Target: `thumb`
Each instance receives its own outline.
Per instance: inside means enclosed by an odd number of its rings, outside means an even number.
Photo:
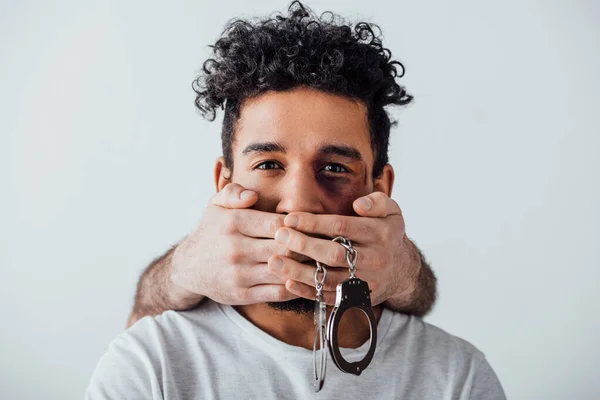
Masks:
[[[398,204],[386,194],[382,192],[374,192],[357,199],[353,202],[353,209],[359,216],[368,217],[385,217],[393,215],[402,215],[402,212]]]
[[[255,204],[258,199],[257,193],[251,190],[248,190],[242,186],[236,183],[228,183],[223,189],[214,195],[209,204],[226,208],[239,209],[248,208]]]

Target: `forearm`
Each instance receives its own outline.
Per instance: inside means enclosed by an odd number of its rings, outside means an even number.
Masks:
[[[431,268],[422,253],[411,240],[405,237],[405,244],[406,248],[404,262],[405,268],[416,271],[406,284],[401,286],[404,290],[388,299],[384,304],[387,307],[396,311],[421,317],[430,312],[437,298],[437,280]]]
[[[129,327],[137,321],[145,316],[156,316],[168,310],[186,310],[194,307],[203,299],[202,295],[195,294],[178,287],[171,281],[170,277],[172,256],[178,245],[174,246],[161,256],[157,258],[145,269],[140,278],[138,283],[132,312],[127,322],[127,327]]]

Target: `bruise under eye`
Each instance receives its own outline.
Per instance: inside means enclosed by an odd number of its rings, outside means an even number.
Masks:
[[[341,174],[337,176],[330,174],[319,174],[317,179],[318,183],[323,189],[327,197],[341,208],[337,213],[351,215],[353,214],[352,205],[353,200],[361,196],[365,189],[364,182],[358,177],[353,177]]]

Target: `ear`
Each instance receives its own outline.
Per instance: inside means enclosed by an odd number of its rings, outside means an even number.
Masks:
[[[217,159],[215,166],[214,173],[215,184],[217,192],[219,192],[229,183],[231,183],[231,170],[225,166],[225,160],[223,156],[222,156]]]
[[[374,180],[374,191],[379,191],[385,193],[390,198],[392,194],[393,182],[394,184],[395,174],[393,168],[390,164],[386,164],[383,169],[383,171],[380,177]]]

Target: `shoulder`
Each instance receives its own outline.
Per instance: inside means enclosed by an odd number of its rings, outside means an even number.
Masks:
[[[149,343],[139,338],[135,333],[141,329],[131,327],[110,341],[106,350],[98,362],[86,390],[85,400],[100,399],[153,399],[162,398],[162,389],[156,378],[155,369],[157,354],[149,350]],[[145,321],[140,325],[150,325],[149,321]]]
[[[164,368],[172,360],[185,360],[189,355],[189,349],[196,344],[192,341],[197,340],[197,329],[204,325],[208,326],[219,310],[207,303],[191,311],[182,312],[168,311],[154,317],[144,317],[110,341],[105,352],[96,366],[87,390],[86,399],[105,398],[117,399],[162,398],[164,387],[164,375],[173,372]]]
[[[410,363],[413,367],[422,368],[430,373],[437,372],[440,376],[457,371],[468,371],[480,363],[484,356],[482,352],[471,343],[417,317],[399,313],[393,313],[392,322],[386,337],[386,346],[395,354]]]
[[[439,327],[414,317],[410,317],[414,320],[418,320],[421,325],[421,334],[428,345],[433,346],[438,351],[454,352],[468,358],[473,358],[479,360],[484,354],[474,345],[470,342],[462,338],[452,334]]]
[[[390,347],[396,350],[396,355],[404,357],[404,361],[409,363],[417,376],[424,377],[432,385],[438,385],[442,388],[449,387],[460,392],[472,394],[471,398],[492,399],[501,399],[505,398],[501,385],[497,377],[482,351],[468,341],[450,333],[417,317],[394,313],[390,331],[387,336],[390,342],[398,341]]]
[[[391,311],[392,315],[392,321],[390,325],[390,332],[386,335],[391,341],[401,337],[403,342],[410,344],[410,348],[416,352],[426,352],[441,355],[450,356],[450,355],[461,358],[478,358],[483,355],[481,351],[470,342],[452,334],[434,325],[429,323],[418,317]]]
[[[189,339],[191,333],[205,332],[215,325],[215,321],[223,318],[222,312],[217,304],[207,299],[197,307],[188,311],[174,311],[170,310],[154,317],[146,316],[138,321],[114,340],[115,342],[124,341],[129,341],[133,343],[140,343],[148,350],[154,348],[169,350],[168,345],[173,342],[180,342],[185,339]]]

